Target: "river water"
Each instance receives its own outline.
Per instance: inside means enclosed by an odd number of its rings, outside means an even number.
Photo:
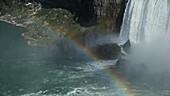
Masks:
[[[0,22],[0,96],[113,96],[120,93],[119,89],[113,86],[116,86],[115,82],[108,73],[106,73],[102,66],[98,66],[97,63],[91,60],[76,60],[70,59],[57,50],[44,48],[34,47],[28,46],[25,40],[21,37],[21,33],[26,31],[26,29],[9,24],[4,22]]]
[[[101,66],[97,62],[90,60],[69,59],[69,58],[57,50],[44,48],[34,47],[28,46],[25,40],[21,37],[21,33],[26,31],[26,29],[9,24],[4,22],[0,22],[0,96],[131,96],[128,94],[121,94],[123,93],[119,86],[117,85],[117,81],[113,79],[111,75],[107,73],[105,67]],[[154,90],[153,86],[149,86],[143,81],[139,81],[138,78],[139,76],[134,77],[127,75],[122,75],[128,77],[125,77],[126,82],[129,82],[133,92],[137,94],[134,96],[169,96],[170,92],[166,89],[158,90]],[[124,74],[126,73],[121,72]]]

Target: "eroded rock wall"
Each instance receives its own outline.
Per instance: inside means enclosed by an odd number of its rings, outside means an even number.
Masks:
[[[94,8],[97,16],[98,22],[98,23],[102,25],[102,27],[103,27],[109,31],[115,32],[116,31],[118,32],[120,29],[120,25],[121,27],[124,12],[127,0],[94,0]]]

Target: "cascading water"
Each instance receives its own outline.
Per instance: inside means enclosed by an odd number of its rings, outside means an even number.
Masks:
[[[157,37],[163,37],[161,36],[165,35],[170,37],[170,4],[169,0],[129,0],[126,10],[123,23],[122,28],[120,35],[122,37],[127,39],[125,40],[129,39],[132,44],[136,43],[145,42],[153,42],[151,41],[159,38]]]
[[[140,78],[141,79],[140,77],[145,78],[155,78],[149,81],[155,86],[159,86],[162,89],[166,89],[170,90],[170,83],[169,85],[170,77],[170,69],[169,71],[170,65],[170,0],[129,0],[127,6],[124,16],[124,18],[122,28],[120,35],[120,37],[124,39],[125,41],[130,40],[131,44],[130,52],[129,57],[128,55],[129,61],[127,65],[126,63],[127,70],[131,71],[131,73],[136,74],[136,78]],[[143,74],[142,76],[138,74]]]

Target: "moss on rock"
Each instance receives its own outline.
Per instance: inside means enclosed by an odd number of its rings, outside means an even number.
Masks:
[[[39,11],[36,15],[34,15],[36,19],[37,19],[43,22],[44,24],[45,25],[53,30],[57,32],[61,32],[64,36],[66,36],[70,37],[75,36],[80,34],[84,31],[82,30],[83,28],[73,20],[73,13],[72,15],[69,11],[59,8],[57,9],[43,9]]]

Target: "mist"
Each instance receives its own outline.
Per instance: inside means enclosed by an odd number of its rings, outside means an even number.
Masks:
[[[138,82],[141,86],[147,83],[149,85],[146,87],[145,85],[144,89],[146,88],[150,88],[151,91],[153,87],[154,88],[157,88],[161,90],[167,89],[168,91],[170,88],[170,82],[169,84],[170,78],[170,42],[169,44],[170,38],[170,26],[169,28],[170,22],[169,23],[170,17],[170,9],[168,0],[130,0],[128,3],[126,8],[120,35],[121,38],[125,38],[125,40],[130,40],[131,44],[131,47],[128,54],[124,56],[121,57],[125,60],[121,60],[124,62],[120,64],[122,73],[125,77],[127,79],[134,82],[130,83],[134,83]]]
[[[109,33],[95,32],[89,32],[86,36],[86,42],[85,40],[86,44],[86,47],[91,48],[92,48],[98,45],[106,44],[110,44],[117,43],[119,45],[123,44],[122,41],[123,41],[122,38],[119,38],[119,34],[116,34],[116,32],[114,33]]]
[[[167,34],[163,34],[163,32],[160,36],[160,34],[150,39],[150,41],[146,42],[145,41],[138,43],[132,44],[131,49],[130,47],[130,52],[129,54],[125,56],[127,58],[125,62],[121,66],[122,69],[121,70],[126,79],[131,80],[129,81],[133,80],[140,83],[141,85],[146,84],[151,87],[151,86],[155,88],[165,89],[169,90],[170,88],[170,82],[169,84],[170,78],[170,56],[170,43],[168,43],[170,40],[170,36]]]

